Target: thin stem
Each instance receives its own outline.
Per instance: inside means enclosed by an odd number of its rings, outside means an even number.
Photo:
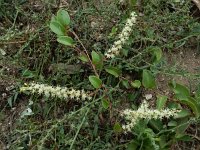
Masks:
[[[81,45],[83,47],[84,51],[85,52],[92,67],[96,76],[99,77],[99,76],[94,65],[93,64],[87,51],[85,47],[81,41],[76,33],[72,31],[73,34],[78,41]]]

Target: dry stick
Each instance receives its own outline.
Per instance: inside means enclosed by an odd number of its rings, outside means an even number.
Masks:
[[[96,76],[99,77],[98,73],[97,73],[96,69],[91,60],[87,51],[85,47],[81,41],[76,33],[72,31],[73,34],[78,41],[81,45],[83,48],[85,52],[92,67],[94,71]]]

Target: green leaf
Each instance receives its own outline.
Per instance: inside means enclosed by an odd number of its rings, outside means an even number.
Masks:
[[[112,26],[111,33],[110,32],[109,37],[112,37],[117,34],[117,30],[119,30],[114,26],[113,28]]]
[[[51,18],[51,22],[57,22],[57,19],[55,15],[54,14]]]
[[[122,128],[120,124],[117,122],[116,122],[113,128],[113,129],[115,133],[119,133],[122,132]]]
[[[170,121],[168,124],[169,127],[173,127],[177,126],[177,122],[175,121]]]
[[[92,62],[95,66],[96,68],[102,70],[103,66],[103,59],[102,54],[100,54],[94,51],[93,50],[91,54],[92,56]]]
[[[9,106],[12,108],[13,104],[13,97],[11,97],[13,96],[9,97],[7,101],[8,101]]]
[[[69,25],[70,21],[70,17],[67,11],[60,9],[57,13],[57,21],[61,22],[59,23],[62,24],[65,28],[65,26]]]
[[[101,57],[97,52],[93,51],[92,50],[91,56],[92,54],[92,62],[95,64],[97,64],[102,61]]]
[[[180,102],[190,107],[197,118],[200,117],[200,105],[194,98],[190,97],[190,93],[188,89],[184,86],[180,84],[174,83],[176,82],[171,82],[169,85],[172,90],[174,91],[176,98],[180,100]]]
[[[153,130],[156,130],[157,132],[162,130],[163,129],[163,125],[162,121],[157,119],[158,120],[153,119],[151,120],[149,120],[149,124]]]
[[[122,85],[127,89],[129,89],[130,88],[128,80],[122,80]]]
[[[140,88],[141,86],[141,82],[138,80],[133,80],[135,81],[131,82],[132,87],[136,88]]]
[[[149,88],[150,89],[155,87],[156,86],[155,79],[153,75],[150,71],[145,69],[144,71],[143,69],[142,82],[142,83],[145,88]]]
[[[73,39],[71,37],[67,36],[59,36],[57,39],[58,42],[64,45],[68,46],[72,46],[74,43]]]
[[[181,123],[178,124],[175,129],[177,130],[175,131],[177,135],[178,134],[183,134],[188,127],[189,127],[190,123],[190,122],[185,120],[181,120]],[[187,120],[188,120],[188,119],[187,118]]]
[[[171,89],[172,89],[175,94],[176,98],[180,100],[187,100],[190,95],[190,93],[187,87],[184,86],[180,84],[173,82],[172,81],[169,85]]]
[[[182,100],[180,102],[189,106],[192,110],[196,117],[197,118],[199,118],[200,116],[200,105],[194,98],[190,97],[188,99]]]
[[[116,67],[108,67],[104,70],[107,70],[105,71],[112,75],[116,77],[119,77],[120,73],[121,75],[121,70]]]
[[[192,141],[193,140],[189,135],[185,134],[176,134],[175,137],[178,141]]]
[[[27,69],[25,70],[23,70],[22,75],[24,78],[34,78],[36,76],[34,72]]]
[[[179,103],[170,101],[167,103],[167,107],[171,109],[182,109],[181,105]]]
[[[183,109],[184,110],[180,110],[182,111],[178,113],[174,118],[177,119],[186,117],[191,115],[190,111]]]
[[[160,148],[162,150],[168,150],[168,148],[166,148],[168,144],[167,142],[167,138],[168,139],[166,134],[161,134],[161,136],[159,136],[159,142],[158,140]]]
[[[63,26],[57,22],[53,21],[50,23],[50,28],[52,31],[53,32],[58,35],[65,35],[65,30]]]
[[[195,97],[197,100],[198,98],[200,102],[200,82],[199,85],[198,84],[197,89],[195,93]]]
[[[137,0],[130,0],[130,2],[131,6],[135,6],[137,4]]]
[[[102,105],[104,109],[108,109],[110,103],[109,102],[107,99],[103,98],[102,101]]]
[[[102,86],[102,82],[101,79],[97,78],[99,77],[93,76],[89,76],[89,80],[90,82],[93,86],[94,87],[98,89],[99,88]]]
[[[159,48],[155,48],[153,51],[155,58],[156,56],[156,61],[159,61],[162,57],[162,50]]]
[[[79,57],[79,59],[83,61],[84,62],[89,62],[89,60],[86,54],[81,54]]]
[[[163,109],[165,105],[167,100],[167,96],[159,95],[158,94],[156,104],[156,108],[159,110]]]
[[[134,141],[129,144],[128,145],[127,150],[137,150],[137,149],[140,144],[135,141]]]
[[[190,34],[195,36],[199,36],[200,32],[200,25],[199,24],[195,25],[192,29],[192,30]]]
[[[127,57],[129,52],[129,50],[127,49],[122,49],[121,51],[124,56]]]
[[[149,48],[149,50],[152,55],[154,59],[154,63],[155,62],[161,61],[160,60],[162,57],[162,52],[161,48],[156,46],[153,46]]]

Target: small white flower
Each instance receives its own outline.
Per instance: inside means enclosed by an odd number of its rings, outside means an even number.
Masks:
[[[119,35],[119,40],[115,41],[112,47],[112,48],[109,49],[105,54],[106,58],[114,58],[115,56],[120,54],[120,50],[122,49],[122,45],[126,43],[125,42],[129,39],[130,34],[132,30],[132,26],[135,24],[136,20],[136,16],[137,16],[135,12],[132,12],[130,16],[131,16],[131,17],[127,19],[125,26],[122,31]]]
[[[117,45],[121,45],[123,43],[120,41],[115,41],[114,44]]]
[[[124,116],[127,121],[128,121],[126,125],[122,125],[122,128],[127,132],[131,131],[131,130],[140,119],[157,119],[168,118],[172,116],[176,116],[179,111],[180,113],[180,110],[172,109],[171,111],[170,109],[158,110],[149,109],[148,107],[150,106],[148,104],[145,100],[138,109],[139,110],[134,111],[129,109],[124,110],[121,115]]]
[[[132,20],[130,19],[127,20],[127,25],[130,26],[134,25],[133,24]]]
[[[92,97],[87,94],[84,90],[76,90],[72,88],[71,89],[70,91],[67,87],[58,87],[60,86],[54,87],[44,84],[31,83],[30,85],[26,84],[25,86],[20,88],[21,93],[22,92],[27,91],[29,91],[33,93],[43,94],[48,97],[57,97],[61,99],[64,98],[69,98],[77,100],[87,100],[85,99],[90,100]]]
[[[87,97],[88,96],[84,93],[82,93],[82,98],[84,101]]]
[[[145,97],[146,100],[148,100],[152,99],[153,95],[152,97],[152,94],[146,94]]]

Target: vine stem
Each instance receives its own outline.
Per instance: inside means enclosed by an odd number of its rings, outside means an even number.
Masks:
[[[85,52],[92,67],[96,76],[99,77],[99,76],[94,65],[93,66],[92,60],[91,60],[87,50],[79,38],[77,34],[73,31],[71,31],[72,33],[81,45],[83,47],[84,51]]]

